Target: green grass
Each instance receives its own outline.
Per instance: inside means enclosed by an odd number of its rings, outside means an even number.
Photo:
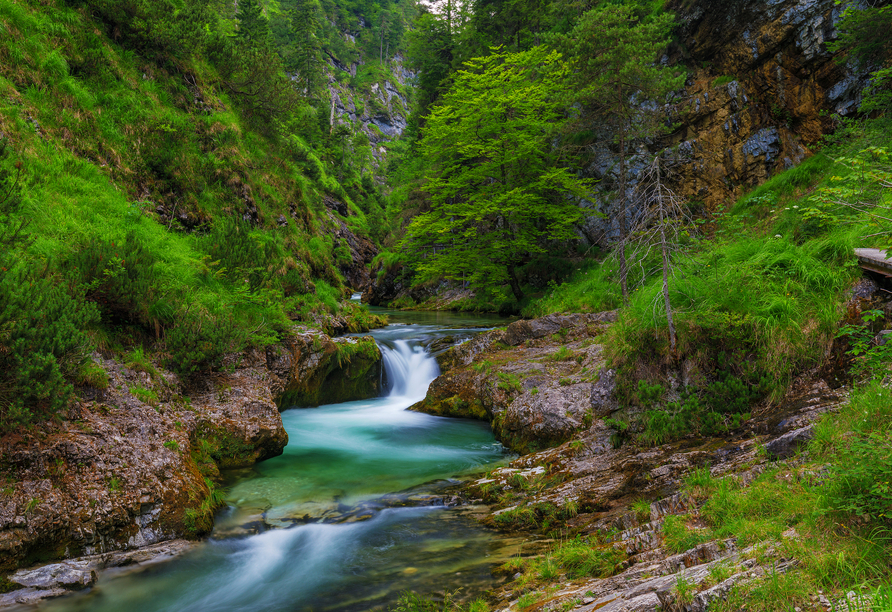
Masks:
[[[618,369],[618,392],[621,403],[638,403],[639,382],[666,385],[666,371],[684,361],[689,369],[689,394],[706,401],[705,409],[690,405],[676,411],[689,414],[671,423],[666,421],[667,406],[660,404],[654,409],[660,417],[648,428],[652,444],[689,434],[727,431],[738,427],[750,411],[747,406],[725,413],[710,406],[711,385],[719,383],[758,391],[740,399],[743,403],[780,399],[795,375],[819,364],[835,335],[844,311],[845,292],[858,275],[851,249],[864,245],[862,235],[884,231],[889,224],[845,209],[829,210],[826,202],[833,198],[867,198],[868,204],[888,200],[888,191],[868,183],[887,172],[882,155],[863,150],[892,144],[887,118],[843,126],[829,147],[740,198],[731,208],[706,220],[704,236],[686,245],[685,256],[678,258],[669,284],[679,347],[671,353],[665,312],[660,308],[661,278],[641,274],[642,267],[631,266],[631,304],[620,311],[619,321],[606,332],[605,345],[609,366]],[[552,312],[605,310],[619,305],[616,262],[610,257],[602,263],[590,262],[562,285],[554,286],[541,298],[526,307],[525,314],[536,316]],[[850,167],[860,162],[865,180],[857,184]],[[857,161],[836,162],[842,155]],[[888,241],[888,233],[872,242]]]
[[[556,312],[598,312],[616,309],[621,303],[621,297],[619,287],[615,279],[617,268],[612,259],[601,263],[590,262],[580,265],[578,270],[564,282],[552,285],[541,298],[530,302],[523,310],[523,316],[536,317]]]
[[[892,392],[878,381],[872,381],[853,391],[849,402],[839,412],[826,415],[818,422],[806,463],[773,467],[744,489],[732,478],[714,479],[699,472],[688,478],[686,486],[691,494],[705,500],[699,515],[709,526],[708,533],[717,538],[736,537],[738,547],[773,544],[781,556],[797,559],[797,565],[785,574],[770,574],[761,580],[736,587],[727,602],[718,605],[718,610],[734,610],[746,601],[748,607],[763,610],[788,610],[791,606],[806,605],[811,594],[821,590],[832,600],[841,599],[849,590],[872,592],[892,580],[892,568],[888,561],[892,552],[892,534],[887,513],[870,509],[892,509],[892,498],[883,484],[892,479],[892,427]]]

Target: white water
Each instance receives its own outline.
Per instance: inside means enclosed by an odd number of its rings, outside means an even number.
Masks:
[[[408,341],[400,339],[394,341],[392,348],[385,345],[380,345],[386,374],[388,395],[397,402],[410,405],[423,399],[431,382],[438,376],[439,370],[436,360],[419,344],[411,345]]]

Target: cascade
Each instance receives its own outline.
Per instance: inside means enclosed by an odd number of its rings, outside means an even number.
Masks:
[[[387,395],[396,398],[401,398],[408,402],[413,403],[423,399],[431,382],[439,373],[439,368],[436,361],[424,346],[417,342],[411,342],[407,340],[397,339],[390,344],[379,342],[379,347],[383,358]]]
[[[444,336],[454,343],[480,330],[467,325],[489,322],[440,313],[398,313],[403,320],[372,332],[381,350],[387,387],[379,398],[282,412],[283,422],[291,440],[281,456],[256,464],[250,471],[234,472],[226,490],[226,508],[219,513],[213,536],[184,557],[139,574],[101,577],[97,588],[41,605],[42,612],[115,612],[126,609],[154,612],[189,610],[205,612],[353,612],[391,607],[399,593],[484,588],[493,582],[491,567],[517,553],[508,539],[503,547],[496,535],[460,510],[422,501],[455,479],[487,470],[505,457],[487,423],[437,417],[405,409],[422,398],[440,369],[428,345]]]

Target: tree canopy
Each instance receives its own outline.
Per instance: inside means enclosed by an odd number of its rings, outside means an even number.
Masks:
[[[402,246],[419,261],[418,269],[423,275],[465,280],[478,287],[509,284],[516,299],[524,297],[514,271],[532,254],[544,252],[549,241],[574,239],[573,225],[583,215],[573,199],[587,194],[587,183],[559,164],[559,152],[550,140],[565,117],[559,92],[567,76],[567,68],[559,53],[540,46],[524,52],[505,53],[495,49],[488,57],[472,59],[455,75],[453,85],[429,116],[420,147],[432,174],[424,188],[431,196],[431,209],[412,220]]]

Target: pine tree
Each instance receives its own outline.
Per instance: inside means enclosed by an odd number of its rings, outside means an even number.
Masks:
[[[266,46],[270,41],[270,31],[267,19],[264,15],[262,8],[257,0],[238,0],[238,6],[236,16],[238,23],[237,37],[243,41],[248,42],[254,46]]]
[[[291,59],[296,71],[296,76],[300,83],[306,97],[312,98],[319,79],[321,59],[318,34],[320,27],[320,13],[318,4],[316,0],[297,0],[291,14],[291,25],[293,36],[293,41]]]

